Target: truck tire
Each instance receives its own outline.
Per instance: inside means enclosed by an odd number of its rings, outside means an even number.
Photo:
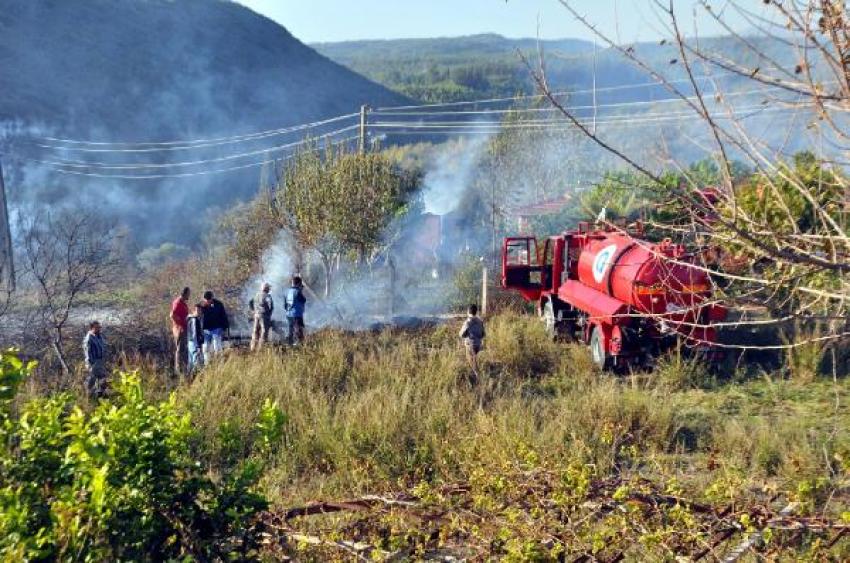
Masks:
[[[610,358],[605,349],[603,332],[599,325],[594,325],[592,329],[589,344],[591,354],[591,358],[594,364],[602,370],[608,369],[610,362]]]

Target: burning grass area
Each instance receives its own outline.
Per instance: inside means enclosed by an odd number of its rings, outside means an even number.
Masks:
[[[276,442],[264,449],[262,487],[274,507],[266,517],[269,549],[278,555],[302,558],[413,558],[429,556],[514,559],[657,560],[679,556],[717,558],[760,529],[770,528],[755,545],[762,556],[843,560],[850,556],[850,540],[841,538],[850,522],[848,491],[850,471],[850,383],[844,379],[800,383],[764,373],[718,377],[672,359],[649,375],[617,377],[596,372],[584,347],[550,343],[537,320],[505,313],[490,319],[480,381],[474,387],[467,382],[468,370],[452,324],[414,331],[388,330],[379,333],[323,331],[301,348],[269,350],[253,355],[235,354],[206,369],[177,399],[190,410],[199,435],[198,455],[217,472],[239,464],[255,452],[268,404],[278,407]],[[790,516],[779,512],[793,502]]]

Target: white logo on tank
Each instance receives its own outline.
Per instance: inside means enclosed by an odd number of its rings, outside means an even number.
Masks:
[[[594,279],[597,283],[602,283],[609,265],[617,249],[617,244],[613,244],[606,247],[598,253],[593,262],[592,271]]]

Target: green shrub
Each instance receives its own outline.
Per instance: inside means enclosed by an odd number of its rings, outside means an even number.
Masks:
[[[122,374],[113,399],[100,402],[91,412],[85,412],[66,394],[32,400],[22,405],[17,417],[5,410],[16,386],[31,369],[10,352],[3,354],[0,369],[2,439],[0,454],[0,555],[6,560],[162,560],[180,557],[200,560],[250,558],[257,548],[256,514],[267,505],[253,490],[259,472],[256,466],[246,463],[216,484],[191,456],[194,432],[189,416],[178,411],[174,399],[156,404],[145,401],[137,374]]]

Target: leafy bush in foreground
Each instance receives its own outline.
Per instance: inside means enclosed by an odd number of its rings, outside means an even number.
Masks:
[[[100,402],[90,413],[84,411],[66,394],[29,401],[13,414],[12,403],[18,385],[32,369],[9,351],[0,356],[0,555],[5,560],[163,560],[177,557],[206,560],[213,558],[245,558],[253,555],[257,540],[255,516],[267,503],[252,490],[259,471],[248,463],[216,484],[190,456],[193,432],[189,416],[179,412],[173,399],[155,405],[145,401],[137,374],[122,374],[114,399]]]

